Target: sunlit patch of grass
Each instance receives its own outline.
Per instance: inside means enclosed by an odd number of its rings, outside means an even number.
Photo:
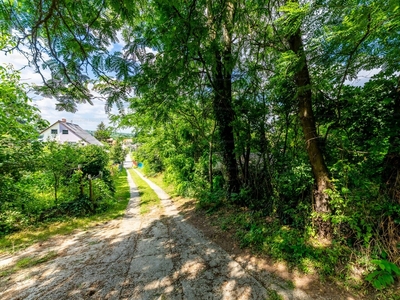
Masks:
[[[265,217],[261,213],[233,206],[226,205],[213,212],[212,220],[215,226],[227,231],[236,232],[236,238],[242,248],[249,248],[258,253],[263,254],[275,261],[283,262],[287,265],[289,269],[296,270],[308,274],[318,274],[325,277],[334,276],[335,268],[338,264],[345,264],[349,256],[349,252],[346,247],[338,243],[333,242],[329,245],[325,242],[317,241],[313,238],[303,233],[299,230],[286,225],[282,225],[278,220],[272,217]]]
[[[100,222],[105,222],[123,216],[130,197],[130,191],[127,179],[127,174],[125,170],[123,170],[119,177],[115,180],[116,192],[114,196],[115,200],[112,206],[109,207],[107,211],[95,215],[84,217],[69,217],[67,216],[33,225],[27,227],[23,230],[0,238],[0,253],[14,253],[14,252],[25,248],[37,242],[44,241],[55,235],[64,235],[72,233],[75,229],[87,229],[94,226]]]
[[[275,290],[269,289],[268,292],[268,299],[271,300],[280,300],[285,299],[282,296],[278,294]]]
[[[164,181],[164,174],[160,173],[155,176],[150,177],[149,179],[163,189],[166,193],[172,197],[177,196],[173,185],[169,184]]]
[[[156,206],[160,206],[160,200],[156,194],[150,187],[133,169],[129,170],[133,180],[137,186],[139,191],[140,199],[140,212],[141,214],[145,214],[149,212],[151,208]]]
[[[3,277],[8,276],[18,271],[19,270],[35,266],[36,265],[46,262],[57,257],[57,253],[54,251],[50,251],[43,256],[39,257],[32,256],[24,257],[20,259],[12,266],[0,271],[0,277]]]

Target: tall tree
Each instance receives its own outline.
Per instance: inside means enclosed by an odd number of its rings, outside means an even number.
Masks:
[[[192,1],[187,2],[175,2],[167,3],[155,1],[148,7],[148,11],[136,32],[128,31],[133,37],[126,47],[128,49],[137,49],[139,40],[146,46],[154,49],[159,53],[150,56],[142,61],[141,71],[136,78],[138,82],[137,91],[143,98],[148,100],[149,105],[156,106],[160,116],[160,106],[168,107],[168,109],[173,109],[176,101],[186,94],[188,90],[198,94],[205,87],[212,91],[212,106],[221,142],[221,149],[225,167],[226,167],[227,189],[229,193],[238,193],[240,186],[235,148],[235,140],[233,124],[235,117],[235,112],[233,108],[232,77],[239,49],[233,49],[234,31],[234,25],[237,20],[237,15],[238,4],[234,1],[217,2],[213,1]],[[158,17],[156,18],[148,18],[149,13]]]
[[[107,128],[107,126],[103,123],[105,122],[101,122],[97,127],[95,132],[94,133],[94,137],[100,141],[104,141],[103,142],[110,138],[111,134],[111,128]]]
[[[214,90],[213,108],[221,139],[224,161],[227,171],[228,193],[237,193],[240,188],[240,184],[238,176],[238,167],[235,151],[235,145],[233,123],[236,118],[232,102],[232,75],[235,64],[232,43],[233,45],[233,33],[237,5],[236,1],[224,1],[222,6],[213,7],[212,1],[208,1],[207,5],[208,11],[207,17],[209,21],[210,25],[209,31],[214,59],[211,67],[212,73],[210,82]]]
[[[309,190],[308,177],[301,173],[312,173],[315,183],[313,189],[318,228],[321,235],[327,236],[331,233],[329,219],[341,210],[331,206],[330,192],[340,196],[341,191],[335,191],[329,172],[337,176],[339,153],[358,149],[338,150],[330,137],[335,134],[335,142],[349,137],[345,127],[348,122],[350,100],[360,100],[345,88],[348,78],[354,78],[361,69],[381,68],[388,76],[399,72],[398,54],[399,40],[397,36],[399,20],[398,3],[394,0],[384,1],[332,0],[320,2],[276,1],[215,1],[207,0],[134,2],[130,1],[52,1],[28,0],[19,5],[14,1],[2,2],[0,11],[5,21],[0,30],[16,29],[20,35],[14,35],[14,47],[26,52],[22,45],[27,45],[32,62],[40,72],[39,62],[43,59],[45,67],[50,69],[52,78],[46,81],[40,91],[60,99],[59,108],[72,110],[76,108],[75,101],[92,101],[88,86],[96,80],[95,86],[108,100],[108,108],[122,99],[130,102],[130,113],[123,122],[139,124],[162,121],[170,131],[165,135],[172,145],[174,141],[191,143],[207,140],[188,127],[198,114],[184,118],[188,106],[205,111],[211,106],[213,119],[204,123],[209,132],[214,133],[213,124],[217,125],[215,132],[220,137],[214,141],[214,150],[221,153],[226,171],[227,189],[231,194],[238,192],[243,182],[247,186],[258,173],[251,174],[251,154],[263,158],[264,171],[273,180],[270,195],[290,195],[294,204]],[[393,121],[389,127],[394,130],[384,138],[390,143],[387,165],[396,165],[388,158],[397,156],[398,122]],[[204,147],[187,147],[180,158],[196,161]],[[120,52],[109,51],[120,30],[126,45]],[[304,151],[295,151],[301,140],[297,130],[298,123],[303,132]],[[289,169],[295,179],[283,184],[282,174],[287,174]],[[294,102],[299,116],[296,123],[293,111]],[[292,182],[301,182],[305,177],[307,184],[296,185]],[[304,163],[306,152],[310,164]],[[388,111],[396,116],[398,110]],[[171,124],[179,124],[178,131]],[[188,163],[191,171],[194,164]],[[357,89],[351,92],[361,94]],[[297,172],[299,165],[303,171]],[[371,180],[364,175],[363,180]]]
[[[24,171],[32,170],[36,167],[38,162],[35,158],[41,150],[41,145],[36,141],[39,135],[37,130],[38,124],[48,124],[48,122],[41,119],[38,109],[33,106],[27,94],[27,85],[20,83],[20,74],[9,66],[0,66],[0,167],[0,206],[5,202],[9,201],[12,202],[16,196],[12,194],[17,190],[16,182],[20,179]]]
[[[295,81],[297,88],[297,96],[299,115],[303,131],[306,144],[306,148],[313,172],[315,180],[316,187],[314,192],[315,210],[318,215],[317,220],[319,234],[326,237],[330,237],[331,233],[329,218],[330,209],[329,202],[329,195],[326,191],[332,189],[332,185],[329,174],[321,148],[317,132],[312,103],[311,81],[303,46],[300,29],[298,29],[295,33],[289,36],[288,41],[290,49],[298,56],[298,68],[295,74]]]

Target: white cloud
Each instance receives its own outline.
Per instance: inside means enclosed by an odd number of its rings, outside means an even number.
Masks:
[[[119,43],[111,44],[107,47],[107,49],[109,52],[120,51],[125,45],[125,43],[123,39],[122,32],[123,31],[118,31],[116,36]]]
[[[82,128],[90,130],[95,130],[97,126],[100,122],[103,122],[109,126],[109,120],[104,108],[104,102],[96,99],[93,101],[93,105],[88,104],[78,104],[78,111],[75,113],[71,113],[63,111],[57,111],[55,108],[56,100],[43,97],[33,93],[29,93],[30,98],[33,100],[34,105],[40,109],[42,117],[51,123],[53,123],[64,118],[81,126]],[[22,54],[15,52],[6,55],[2,52],[0,52],[0,64],[10,64],[14,66],[14,69],[20,70],[21,74],[21,82],[29,84],[35,84],[40,85],[43,83],[40,75],[36,73],[33,68],[28,65],[28,61]],[[44,74],[49,76],[49,72],[45,70]],[[130,130],[122,130],[125,132],[130,132]],[[96,96],[99,94],[92,93]]]
[[[358,73],[356,79],[352,80],[351,81],[347,80],[345,82],[346,85],[357,86],[365,86],[363,85],[371,79],[371,77],[372,77],[377,74],[382,70],[380,69],[374,69],[370,70],[363,70]]]

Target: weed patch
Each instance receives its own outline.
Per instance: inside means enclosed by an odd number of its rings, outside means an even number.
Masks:
[[[268,293],[268,299],[271,300],[283,300],[283,297],[280,295],[274,290],[269,290]]]
[[[335,266],[339,264],[344,264],[348,261],[350,254],[350,249],[338,243],[333,243],[329,245],[320,244],[311,237],[294,228],[286,225],[282,225],[276,220],[270,217],[265,217],[260,213],[247,209],[239,208],[235,206],[226,206],[221,209],[213,213],[217,214],[218,226],[223,230],[233,230],[242,248],[251,248],[253,251],[267,255],[276,261],[285,261],[291,269],[296,269],[304,273],[313,273],[317,272],[323,276],[335,275]]]
[[[5,269],[0,272],[0,277],[3,277],[8,276],[18,271],[19,270],[35,266],[36,265],[46,262],[57,257],[57,253],[54,251],[50,251],[43,256],[39,257],[32,256],[24,257],[20,259],[16,262],[14,266]]]

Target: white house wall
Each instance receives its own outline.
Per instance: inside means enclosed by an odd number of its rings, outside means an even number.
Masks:
[[[52,141],[54,140],[59,141],[59,133],[60,129],[59,127],[59,123],[55,123],[57,124],[54,124],[43,132],[42,133],[41,135],[43,136],[42,139],[44,141]],[[57,135],[52,135],[51,132],[52,129],[57,129]]]
[[[80,137],[75,134],[70,130],[64,126],[61,122],[57,122],[57,123],[53,125],[40,134],[43,136],[41,140],[44,141],[52,141],[54,140],[60,143],[70,142],[73,143],[80,143],[86,145],[87,143],[83,141]],[[52,129],[57,129],[57,135],[50,134]],[[62,130],[68,130],[68,134],[62,134]]]
[[[75,134],[61,123],[60,122],[59,140],[61,143],[68,142],[72,142],[74,143],[81,142],[85,144],[86,144],[80,137]],[[68,130],[68,134],[62,134],[62,130]]]

